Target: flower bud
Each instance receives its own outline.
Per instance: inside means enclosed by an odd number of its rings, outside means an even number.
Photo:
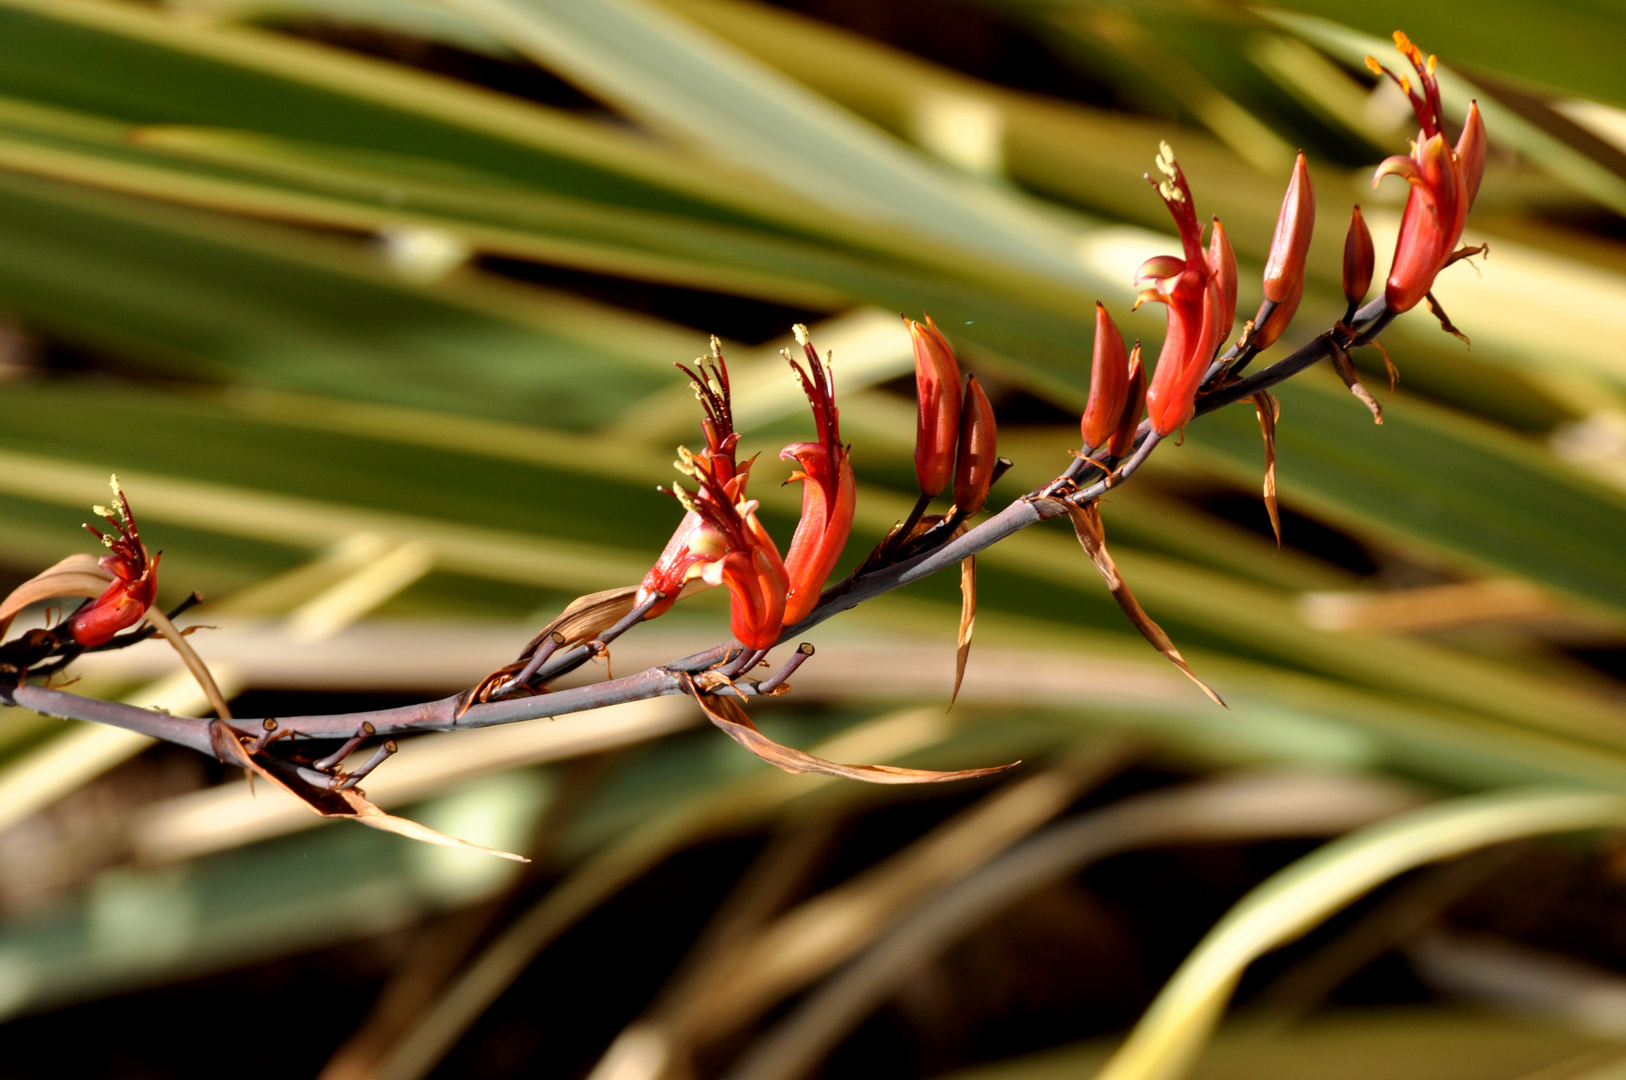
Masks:
[[[1081,433],[1086,451],[1091,451],[1105,443],[1117,425],[1128,389],[1128,360],[1124,339],[1103,305],[1097,302],[1094,345],[1090,388],[1086,408],[1081,419]]]
[[[958,452],[953,491],[956,510],[964,517],[970,517],[982,508],[992,482],[997,461],[997,426],[990,402],[973,375],[967,381],[960,423]]]
[[[961,397],[959,369],[951,347],[928,314],[924,324],[906,319],[911,335],[916,365],[918,411],[915,459],[918,485],[922,494],[935,497],[947,487],[954,470],[954,453],[960,425]]]
[[[1375,251],[1372,236],[1364,221],[1360,207],[1355,205],[1345,242],[1343,260],[1343,289],[1346,300],[1352,306],[1360,304],[1365,298],[1370,288],[1375,266]]]
[[[1301,292],[1306,257],[1314,227],[1315,209],[1314,194],[1305,158],[1301,151],[1297,157],[1292,177],[1284,197],[1263,278],[1264,298],[1279,304],[1296,291]]]
[[[1238,282],[1237,264],[1235,254],[1219,218],[1213,218],[1210,244],[1207,257],[1211,272],[1217,285],[1221,305],[1217,316],[1219,331],[1218,344],[1222,344],[1229,339],[1235,322]]]
[[[1487,147],[1485,130],[1477,102],[1472,100],[1455,151],[1462,173],[1467,207],[1471,207],[1476,199],[1483,175]]]
[[[1128,366],[1126,396],[1116,429],[1110,438],[1107,455],[1118,460],[1128,455],[1133,447],[1134,438],[1144,411],[1147,387],[1147,380],[1141,358],[1139,341],[1137,342],[1131,354]]]

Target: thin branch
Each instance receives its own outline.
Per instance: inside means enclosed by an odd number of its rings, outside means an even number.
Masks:
[[[375,712],[277,718],[284,737],[347,740],[367,722],[381,736],[478,728],[594,710],[612,705],[687,692],[684,677],[727,661],[741,646],[730,642],[623,678],[518,699],[476,704],[458,715],[461,695]],[[1107,483],[1106,473],[1094,465],[1077,479],[1093,482],[1068,496],[1054,483],[1021,497],[992,517],[940,546],[905,560],[832,585],[806,619],[782,632],[779,643],[798,636],[843,611],[954,566],[1032,524],[1067,514],[1069,505],[1084,505],[1130,477],[1160,441],[1144,423],[1133,452]],[[102,723],[141,732],[215,757],[206,722],[25,684],[0,688],[0,701],[26,707],[46,715]],[[1267,390],[1331,355],[1334,347],[1348,348],[1370,343],[1394,318],[1380,297],[1359,311],[1354,323],[1334,328],[1280,361],[1244,378],[1203,389],[1195,409],[1199,416]],[[609,640],[639,622],[645,609],[637,609],[591,643],[556,653],[533,676],[543,684],[579,666],[595,654],[596,643]],[[777,689],[777,678],[760,684],[739,678],[732,688],[742,697],[759,696]],[[1216,360],[1208,375],[1209,383],[1222,378],[1229,360],[1240,354],[1235,349]],[[260,731],[261,719],[233,721],[233,726],[247,736]]]

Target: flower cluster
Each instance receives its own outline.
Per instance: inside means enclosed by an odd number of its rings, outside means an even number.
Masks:
[[[777,641],[783,628],[801,622],[818,603],[820,592],[846,547],[856,506],[856,487],[847,448],[841,440],[829,357],[821,359],[802,325],[794,333],[804,352],[805,366],[783,353],[810,403],[818,439],[787,445],[779,455],[801,467],[789,480],[803,483],[802,514],[785,558],[757,517],[758,503],[745,495],[753,459],[742,464],[736,459],[739,436],[734,430],[730,384],[719,341],[712,338],[712,355],[697,362],[697,371],[678,365],[689,377],[702,406],[706,446],[698,455],[680,446],[676,468],[695,483],[693,492],[675,484],[671,490],[687,513],[634,597],[637,606],[652,602],[645,619],[665,614],[686,587],[727,585],[731,599],[731,631],[745,648],[764,651]]]
[[[1394,313],[1410,310],[1430,292],[1435,276],[1454,259],[1467,214],[1477,196],[1483,173],[1487,148],[1485,131],[1477,102],[1471,103],[1461,132],[1454,148],[1445,138],[1443,113],[1433,54],[1424,60],[1420,50],[1400,31],[1394,33],[1395,47],[1411,62],[1419,84],[1414,89],[1408,76],[1391,73],[1374,58],[1367,57],[1367,65],[1376,73],[1390,77],[1407,96],[1422,127],[1409,155],[1396,155],[1385,160],[1375,172],[1374,187],[1384,176],[1399,175],[1411,186],[1385,291],[1386,304]]]

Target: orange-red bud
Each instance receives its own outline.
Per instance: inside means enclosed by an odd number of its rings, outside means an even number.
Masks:
[[[910,331],[915,359],[918,404],[915,461],[919,489],[925,495],[935,497],[947,487],[953,474],[961,408],[961,389],[959,368],[952,349],[928,314],[924,324],[905,318]]]
[[[1121,459],[1131,452],[1135,435],[1144,411],[1147,389],[1147,380],[1140,353],[1140,343],[1136,342],[1130,358],[1127,377],[1127,392],[1117,426],[1109,441],[1108,454],[1112,458]]]
[[[1236,257],[1219,217],[1214,217],[1212,227],[1210,244],[1207,257],[1219,294],[1218,333],[1217,346],[1228,340],[1234,327],[1237,302],[1238,280]]]
[[[1344,246],[1342,279],[1344,296],[1350,305],[1359,305],[1369,291],[1374,271],[1375,259],[1374,243],[1370,232],[1364,221],[1360,206],[1355,205]]]
[[[1103,305],[1097,301],[1091,380],[1086,408],[1081,419],[1081,433],[1086,451],[1091,451],[1105,443],[1115,429],[1128,391],[1128,359],[1124,339]]]
[[[1315,199],[1306,160],[1302,152],[1297,156],[1292,176],[1284,197],[1263,278],[1263,291],[1266,299],[1280,304],[1297,290],[1301,291],[1306,257],[1313,231],[1315,215]]]
[[[953,492],[957,511],[965,517],[970,517],[982,508],[992,482],[997,460],[997,427],[991,404],[974,376],[969,376],[967,383],[961,417],[957,460]]]

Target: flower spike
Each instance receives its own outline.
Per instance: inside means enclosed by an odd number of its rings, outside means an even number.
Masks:
[[[847,448],[840,441],[839,412],[834,403],[833,379],[828,355],[823,361],[810,341],[806,327],[799,324],[792,328],[806,358],[806,370],[786,351],[782,353],[810,402],[819,440],[788,445],[780,453],[780,458],[795,461],[801,468],[787,480],[803,483],[801,516],[784,560],[789,586],[783,619],[786,626],[802,621],[817,605],[822,587],[841,556],[851,532],[857,491]]]

